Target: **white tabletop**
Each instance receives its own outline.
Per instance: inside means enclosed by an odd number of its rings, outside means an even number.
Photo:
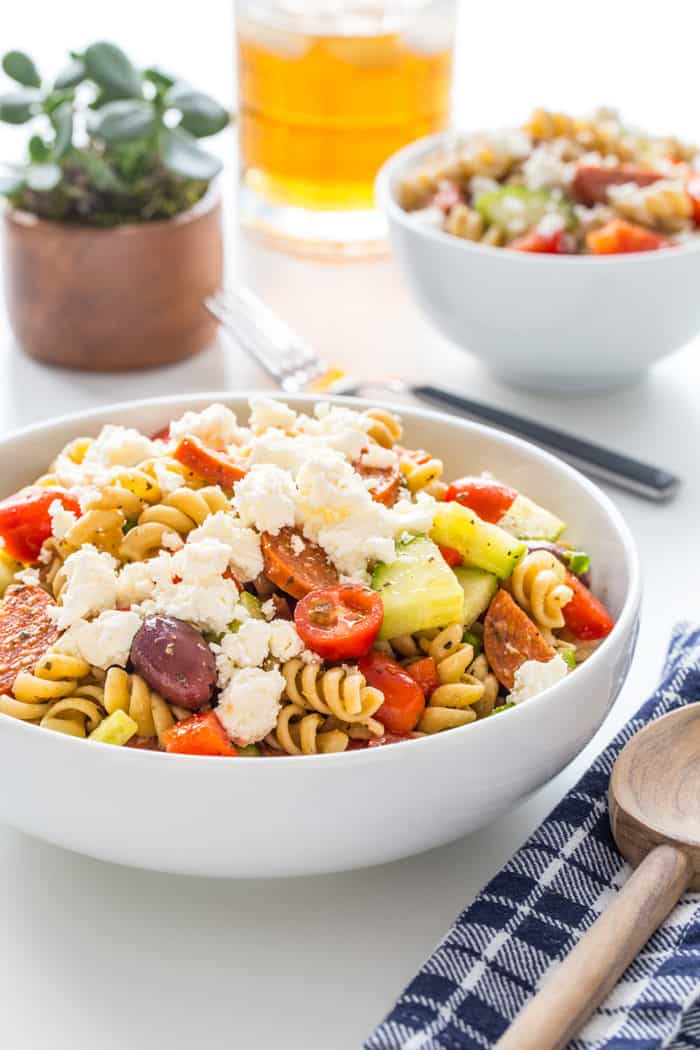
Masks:
[[[527,836],[654,684],[673,621],[698,616],[700,490],[696,483],[700,417],[700,341],[656,368],[644,385],[621,393],[583,400],[550,400],[508,391],[491,380],[471,357],[462,354],[431,331],[408,296],[400,276],[392,263],[321,265],[283,257],[240,240],[231,208],[228,217],[230,268],[268,298],[288,321],[351,372],[368,376],[380,371],[430,380],[508,407],[680,472],[687,483],[676,502],[664,508],[610,491],[640,544],[647,587],[638,652],[620,701],[587,751],[551,784],[505,817],[468,838],[428,854],[371,870],[295,881],[212,881],[143,873],[71,855],[0,826],[0,1017],[3,1043],[14,1050],[150,1050],[154,1040],[172,1050],[191,1047],[235,1047],[241,1050],[354,1050],[390,1005],[458,912]],[[45,369],[23,356],[15,346],[0,312],[0,427],[3,431],[60,413],[129,398],[188,391],[219,391],[270,384],[239,352],[222,342],[195,360],[176,368],[127,376],[96,376]],[[221,68],[230,47],[223,0],[204,0],[197,6],[212,19],[172,29],[173,60],[162,63],[192,70],[194,52],[206,87],[208,71]],[[62,45],[114,32],[102,6],[74,0],[68,28],[58,14],[67,8],[59,4],[37,48],[56,64]],[[163,50],[157,22],[170,5],[132,1],[120,5],[121,41],[137,41],[146,58]],[[527,102],[549,97],[555,104],[589,104],[573,74],[562,97],[552,99],[552,78],[535,69]],[[18,46],[33,46],[33,9],[13,14]],[[501,85],[484,105],[504,120],[514,99]],[[654,122],[662,124],[665,115],[641,76],[635,81]],[[602,85],[608,96],[640,102],[622,76]],[[536,5],[542,26],[560,18],[561,4]],[[675,37],[672,77],[685,63],[680,51],[695,34]],[[513,19],[533,18],[533,7],[512,4]],[[229,74],[209,74],[209,86],[224,90]],[[474,15],[482,34],[487,28],[489,4]],[[625,0],[617,5],[621,19],[639,9]],[[488,60],[482,54],[473,63],[486,75]],[[591,48],[602,38],[591,28],[587,39]],[[558,53],[552,58],[563,75],[567,65]],[[508,33],[508,56],[520,62]],[[612,6],[593,3],[610,20]],[[462,26],[466,48],[473,24]],[[514,23],[514,38],[529,27]],[[529,64],[523,59],[516,72],[525,75]],[[650,54],[653,25],[644,40]],[[210,40],[214,59],[201,51]]]

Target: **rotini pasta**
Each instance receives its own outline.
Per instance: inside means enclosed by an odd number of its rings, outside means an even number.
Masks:
[[[474,660],[474,650],[472,645],[463,641],[463,625],[453,624],[429,636],[419,637],[419,647],[435,661],[439,684],[432,692],[425,710],[418,724],[419,731],[433,733],[474,721],[477,716],[471,705],[480,701],[484,695],[484,683],[468,671]]]
[[[443,461],[421,450],[400,453],[400,469],[406,485],[410,492],[415,495],[419,492],[424,492],[440,498],[448,487],[440,481],[444,468]]]
[[[140,515],[137,523],[122,540],[118,549],[119,557],[125,561],[140,561],[152,556],[163,547],[163,539],[166,534],[173,534],[181,539],[198,526],[202,524],[209,515],[218,511],[231,511],[231,505],[221,488],[212,486],[197,491],[183,487],[164,497],[162,502],[146,507]]]
[[[375,735],[381,735],[384,727],[373,717],[383,702],[383,696],[378,689],[368,686],[364,677],[356,668],[340,666],[323,669],[321,664],[315,661],[305,662],[297,658],[285,662],[282,668],[285,684],[285,695],[292,703],[303,709],[316,711],[323,716],[334,716],[342,723],[364,725]]]
[[[668,179],[656,182],[649,186],[644,187],[627,184],[609,192],[612,207],[618,214],[637,223],[672,233],[690,229],[692,224],[693,208],[692,202],[682,182]]]
[[[33,672],[20,672],[15,679],[13,686],[13,696],[0,696],[0,712],[22,720],[36,722],[44,727],[76,736],[85,736],[97,726],[103,717],[99,694],[89,682],[90,666],[83,660],[57,652],[49,652],[35,667]]]
[[[399,417],[386,410],[374,409],[366,412],[364,416],[372,422],[367,431],[368,437],[384,448],[391,448],[401,440],[403,429]]]
[[[192,712],[168,704],[165,700],[149,687],[142,677],[136,674],[130,674],[121,668],[111,667],[106,673],[104,680],[103,705],[107,715],[121,709],[137,723],[138,735],[145,738],[157,737],[161,743],[167,731],[177,721],[188,716]]]
[[[511,587],[514,598],[523,609],[528,613],[539,627],[551,630],[564,627],[565,621],[562,610],[571,599],[574,593],[566,583],[566,571],[561,562],[550,552],[543,550],[536,550],[529,553],[516,565],[511,578]]]
[[[349,734],[339,729],[325,728],[325,721],[322,715],[316,712],[309,712],[306,708],[294,703],[284,703],[277,719],[276,728],[265,738],[268,745],[276,750],[281,750],[291,755],[325,753],[337,753],[346,750],[349,740]]]

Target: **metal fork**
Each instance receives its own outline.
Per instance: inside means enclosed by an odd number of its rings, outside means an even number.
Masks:
[[[556,454],[590,476],[654,501],[664,502],[676,495],[681,483],[676,475],[537,422],[429,385],[411,384],[396,378],[383,378],[366,382],[349,382],[341,369],[332,367],[248,288],[240,286],[235,289],[224,290],[206,300],[204,305],[221,323],[224,329],[287,393],[326,392],[355,396],[374,391],[408,394],[459,415],[482,422],[519,436]]]

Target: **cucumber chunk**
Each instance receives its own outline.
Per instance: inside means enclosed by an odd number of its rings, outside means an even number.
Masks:
[[[464,593],[453,572],[447,565],[435,544],[428,537],[420,536],[396,545],[397,555],[396,561],[377,565],[372,578],[372,587],[382,598],[384,609],[384,620],[379,635],[380,639],[388,640],[402,635],[461,622],[464,602]]]
[[[90,740],[121,746],[125,745],[138,731],[138,724],[124,710],[117,709],[100,723],[89,735]]]
[[[499,527],[521,540],[543,539],[550,541],[556,541],[565,529],[567,525],[561,519],[546,509],[525,496],[519,494],[499,522]]]
[[[559,201],[543,190],[533,190],[520,186],[507,186],[500,189],[483,193],[476,198],[475,206],[485,223],[496,225],[511,233],[522,233],[535,227],[545,215],[553,213],[562,215],[568,226],[571,219],[571,212]]]
[[[431,537],[439,545],[452,547],[458,550],[467,566],[493,573],[500,579],[507,579],[526,550],[526,545],[496,525],[482,521],[474,512],[456,502],[440,503],[435,516]]]
[[[453,570],[464,592],[463,619],[464,627],[470,627],[488,607],[498,588],[498,578],[493,574],[479,569],[463,567],[458,567]]]

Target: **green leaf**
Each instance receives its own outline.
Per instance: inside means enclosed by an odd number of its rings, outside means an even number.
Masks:
[[[88,76],[109,92],[112,98],[142,98],[142,84],[140,75],[124,52],[114,44],[107,42],[98,42],[89,46],[84,53],[84,63]]]
[[[165,98],[165,104],[180,111],[182,117],[180,126],[192,135],[198,138],[210,136],[216,134],[222,130],[229,124],[230,116],[227,110],[211,97],[184,84],[179,84],[169,91]]]
[[[26,89],[26,90],[13,92],[0,95],[0,121],[16,125],[23,124],[30,120],[36,114],[39,95],[35,90]]]
[[[156,126],[156,114],[151,104],[144,100],[122,100],[108,103],[95,113],[90,123],[90,132],[110,145],[146,138],[153,132]]]
[[[32,163],[37,164],[41,164],[47,162],[51,156],[51,151],[49,147],[39,135],[35,135],[30,138],[28,145],[29,156]]]
[[[23,169],[10,170],[8,166],[4,171],[0,171],[0,195],[7,196],[16,192],[21,189],[24,183],[25,173]]]
[[[176,83],[176,77],[172,75],[160,67],[156,66],[152,66],[143,71],[143,75],[146,80],[152,83],[158,88],[164,90],[170,89]]]
[[[53,146],[53,154],[55,158],[59,158],[63,157],[71,146],[72,142],[73,128],[73,110],[70,102],[63,102],[53,113],[51,117],[52,124],[55,130],[55,138]]]
[[[163,137],[161,143],[160,153],[163,164],[174,173],[188,178],[208,181],[212,179],[218,174],[222,167],[221,161],[217,158],[199,147],[195,139],[185,132],[178,128],[166,133]]]
[[[44,111],[51,119],[54,112],[62,105],[67,102],[73,104],[75,96],[73,89],[54,89],[43,98],[42,107]]]
[[[100,191],[124,191],[126,187],[113,170],[107,161],[93,150],[87,148],[72,150],[68,159],[71,165],[80,168],[88,177],[93,187]]]
[[[2,68],[7,75],[20,84],[26,87],[33,87],[37,88],[41,86],[41,78],[31,57],[25,53],[17,50],[6,52],[2,59]]]
[[[55,188],[60,182],[62,177],[62,173],[61,169],[58,165],[50,163],[43,164],[33,164],[27,169],[26,180],[28,187],[37,192],[47,192]]]
[[[73,88],[80,84],[86,77],[86,70],[84,62],[80,59],[73,59],[58,75],[54,82],[54,87],[60,90],[63,89]]]

